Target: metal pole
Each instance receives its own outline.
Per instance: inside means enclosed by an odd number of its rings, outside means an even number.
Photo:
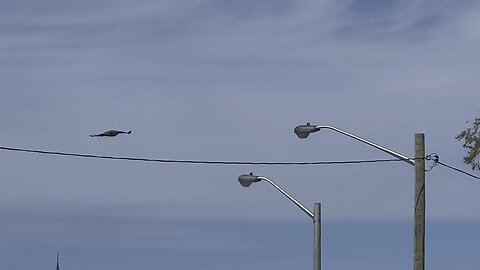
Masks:
[[[414,165],[415,169],[415,183],[414,228],[414,270],[424,270],[425,248],[425,158],[425,150],[424,133],[415,133],[415,161]]]
[[[315,203],[314,206],[314,221],[313,219],[314,227],[314,245],[313,264],[313,270],[321,270],[321,204],[319,203]]]

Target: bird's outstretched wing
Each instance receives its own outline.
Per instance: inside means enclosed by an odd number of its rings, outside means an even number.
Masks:
[[[91,136],[89,137],[114,137],[120,134],[131,134],[132,130],[127,131],[115,130],[109,130],[102,133],[89,135]]]

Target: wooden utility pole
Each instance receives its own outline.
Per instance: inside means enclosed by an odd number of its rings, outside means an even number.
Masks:
[[[425,264],[425,193],[425,150],[424,133],[415,133],[415,160],[414,164],[415,170],[415,178],[414,225],[414,270],[424,270]]]

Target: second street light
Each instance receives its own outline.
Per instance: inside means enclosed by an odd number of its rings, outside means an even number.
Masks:
[[[293,197],[276,184],[271,180],[265,177],[261,176],[256,176],[251,173],[249,174],[244,174],[239,176],[238,180],[243,187],[249,187],[252,183],[256,182],[265,181],[269,183],[298,207],[313,220],[314,228],[314,243],[313,266],[313,270],[321,270],[321,203],[314,203],[314,211],[313,213],[304,206]]]
[[[425,154],[424,133],[415,133],[415,159],[413,159],[387,148],[335,127],[327,125],[312,125],[308,123],[305,125],[300,125],[294,128],[294,132],[299,138],[304,139],[308,137],[312,133],[320,131],[322,129],[329,129],[349,137],[378,149],[401,160],[414,166],[415,178],[414,215],[414,251],[413,270],[424,270],[425,261]]]

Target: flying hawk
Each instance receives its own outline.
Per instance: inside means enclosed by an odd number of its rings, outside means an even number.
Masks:
[[[99,134],[93,134],[89,136],[94,137],[114,137],[120,134],[131,134],[132,130],[128,131],[110,130],[109,130]]]

